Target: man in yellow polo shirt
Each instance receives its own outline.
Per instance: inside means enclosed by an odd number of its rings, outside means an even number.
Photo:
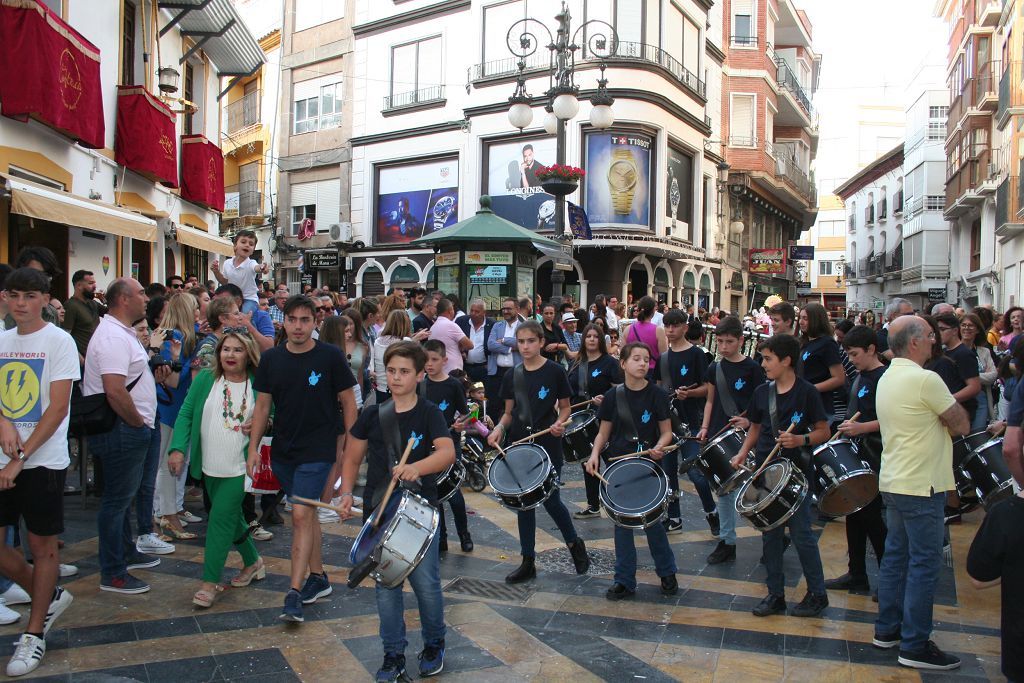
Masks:
[[[950,670],[959,667],[961,660],[940,650],[931,640],[934,590],[942,563],[945,492],[954,489],[951,434],[961,435],[969,432],[969,416],[949,392],[939,375],[923,368],[937,342],[929,324],[919,318],[904,315],[889,324],[889,345],[894,357],[890,366],[877,385],[876,406],[883,445],[879,485],[887,511],[888,533],[878,579],[879,612],[872,644],[885,650],[900,645],[898,661],[901,665],[926,670]]]

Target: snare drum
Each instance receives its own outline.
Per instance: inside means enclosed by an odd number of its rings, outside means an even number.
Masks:
[[[668,477],[658,465],[647,458],[636,457],[615,461],[602,473],[608,484],[601,482],[600,499],[609,517],[616,525],[631,529],[644,529],[659,523],[667,516],[669,503],[673,495],[669,487]]]
[[[592,410],[580,410],[570,415],[570,424],[566,426],[563,438],[563,456],[566,462],[575,462],[588,459],[591,454],[594,442],[599,430],[599,423],[596,411]]]
[[[502,456],[500,452],[492,461],[487,473],[488,482],[502,505],[516,511],[524,511],[538,507],[546,501],[558,487],[557,476],[555,469],[546,450],[539,445],[528,443],[509,447]]]
[[[426,555],[437,530],[440,520],[438,509],[423,498],[408,491],[393,494],[383,512],[380,508],[373,512],[362,528],[351,549],[349,559],[354,566],[372,556],[377,566],[368,575],[388,589],[400,585]],[[374,522],[378,515],[382,515],[380,524],[374,529]]]
[[[436,476],[436,482],[439,502],[443,502],[454,496],[457,491],[459,491],[466,477],[466,468],[458,458],[444,471]]]
[[[736,509],[743,516],[757,529],[763,533],[770,531],[784,524],[797,510],[803,504],[808,492],[808,482],[802,472],[792,462],[783,459],[771,463],[754,478],[749,478],[740,490],[735,503]]]
[[[697,463],[715,489],[716,494],[721,497],[731,492],[743,484],[749,477],[749,473],[742,470],[734,469],[730,461],[740,452],[747,433],[740,428],[731,428],[706,444],[701,452]]]
[[[1014,488],[1013,479],[1003,457],[1003,438],[994,438],[975,448],[962,464],[962,468],[967,474],[978,491],[982,504],[988,509],[997,502],[1014,495]]]
[[[962,466],[969,456],[975,449],[992,440],[992,434],[986,431],[982,431],[967,435],[958,437],[952,439],[953,447],[953,461],[954,467]]]
[[[844,516],[856,512],[870,504],[878,496],[878,475],[859,454],[857,446],[849,439],[837,439],[818,446],[813,452],[816,476],[819,484],[819,511],[834,517]]]

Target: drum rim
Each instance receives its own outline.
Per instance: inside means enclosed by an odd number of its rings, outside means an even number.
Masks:
[[[853,439],[841,438],[839,439],[833,439],[819,445],[812,452],[814,456],[826,450],[831,450],[832,447],[837,444],[849,444],[854,450],[854,451],[859,453],[859,449]]]
[[[702,452],[710,447],[718,444],[736,432],[745,433],[745,430],[738,427],[732,427],[724,432],[720,435],[705,444],[701,451]]]
[[[736,504],[738,513],[744,514],[740,509],[741,505],[748,512],[754,513],[760,512],[769,504],[777,499],[779,494],[786,484],[783,482],[788,482],[789,478],[781,479],[775,487],[771,490],[770,495],[761,500],[754,506],[748,507],[743,502],[743,492],[747,488],[755,481],[756,477],[751,476],[744,484],[742,489],[738,492]],[[804,474],[793,463],[786,459],[782,459],[769,464],[758,474],[762,475],[771,468],[777,465],[782,466],[791,476],[794,469],[802,475]],[[802,497],[805,497],[807,492],[805,491]]]
[[[590,418],[582,423],[576,428],[570,430],[573,424],[568,425],[562,436],[567,436],[579,432],[597,419],[597,412],[591,409],[583,409],[570,414],[569,419],[572,420],[577,415],[590,413]]]
[[[507,450],[503,453],[499,452],[492,461],[487,471],[488,484],[497,495],[516,496],[520,496],[534,491],[543,486],[544,482],[550,477],[550,472],[555,469],[549,455],[543,447],[536,444],[527,443],[515,446]],[[537,449],[543,453],[548,466],[548,469],[533,488],[522,490],[518,493],[502,490],[495,486],[492,476],[496,469],[494,465],[500,461],[504,462],[508,453],[513,452],[513,449],[525,447],[526,446]]]
[[[806,499],[809,494],[809,487],[803,487],[799,498],[794,506],[788,509],[782,518],[765,527],[758,527],[751,522],[752,526],[759,531],[766,533],[778,528],[789,520],[796,512]],[[762,511],[757,511],[758,514]]]
[[[391,527],[399,515],[404,509],[409,498],[418,499],[423,505],[432,507],[428,501],[423,497],[407,489],[403,489],[397,492],[401,499],[395,513],[395,518],[392,519],[381,538],[381,543],[385,542],[390,536],[391,532]],[[355,538],[350,553],[350,562],[355,563],[354,553],[358,547],[360,542],[373,520],[371,512],[370,517],[363,524],[359,532]],[[374,511],[380,510],[379,506]]]
[[[831,486],[820,494],[818,502],[819,509],[828,514],[833,514],[824,509],[825,501],[829,499],[831,494],[839,490],[843,482],[853,478],[867,474],[874,475],[876,482],[878,481],[878,473],[869,468],[866,470],[857,470],[849,472],[845,474],[837,480],[835,484]],[[881,493],[877,491],[877,484],[876,487],[876,494],[864,504],[857,507],[853,511],[846,512],[838,516],[845,516],[856,513],[868,505]]]
[[[989,494],[983,496],[979,494],[979,498],[983,506],[988,510],[988,507],[985,501],[991,498],[993,494],[997,494],[1008,489],[1013,490],[1013,480],[1002,482]],[[1004,498],[999,498],[991,502],[994,504],[1006,499]]]
[[[646,516],[660,507],[666,507],[672,492],[667,474],[654,462],[641,456],[626,458],[611,464],[606,472],[613,468],[623,469],[626,464],[635,464],[639,461],[643,461],[656,472],[665,485],[666,494],[662,501],[645,509],[641,512],[625,513],[615,509],[605,503],[607,485],[603,482],[600,483],[599,494],[599,500],[611,516],[613,512],[619,515],[633,517],[642,516]]]
[[[408,577],[425,557],[439,530],[439,510],[423,498],[415,494],[411,494],[425,507],[431,510],[433,522],[426,541],[408,565],[392,583],[386,583],[380,578],[381,571],[379,566],[374,568],[370,575],[387,588],[393,588],[397,586]],[[385,545],[395,532],[395,522],[399,518],[399,513],[405,509],[408,499],[403,498],[398,511],[381,540],[381,546]],[[394,566],[392,562],[389,567]]]

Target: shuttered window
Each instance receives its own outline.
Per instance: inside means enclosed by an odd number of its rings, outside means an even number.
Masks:
[[[756,146],[756,139],[754,125],[755,95],[732,94],[730,110],[730,146],[745,147],[751,147]]]
[[[314,182],[296,183],[291,185],[292,228],[292,236],[297,235],[299,227],[303,219],[308,218],[314,219],[317,233],[328,233],[331,224],[340,223],[340,179],[332,179]]]

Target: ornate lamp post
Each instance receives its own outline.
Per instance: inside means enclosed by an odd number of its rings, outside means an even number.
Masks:
[[[563,0],[561,10],[555,17],[557,28],[555,35],[541,20],[528,17],[513,23],[505,38],[510,52],[518,58],[518,75],[515,93],[509,98],[510,106],[508,114],[510,124],[521,131],[530,125],[533,119],[533,98],[526,90],[527,59],[542,47],[537,35],[547,35],[548,41],[546,47],[550,53],[548,71],[549,87],[545,94],[548,99],[543,126],[548,133],[556,135],[556,163],[564,166],[566,162],[566,125],[579,111],[579,87],[575,84],[576,52],[582,49],[580,44],[581,35],[586,52],[604,60],[617,51],[618,39],[614,27],[602,20],[589,20],[578,26],[573,33],[569,9]],[[591,99],[590,123],[594,128],[605,129],[613,125],[614,117],[611,107],[614,101],[607,90],[607,81],[604,77],[605,65],[602,61],[597,93]],[[556,195],[555,237],[571,244],[573,234],[566,226],[565,196],[575,190],[575,186],[563,184],[563,187],[545,187],[546,191]],[[565,276],[563,271],[552,268],[552,299],[560,303]],[[581,34],[586,28],[588,35]]]

